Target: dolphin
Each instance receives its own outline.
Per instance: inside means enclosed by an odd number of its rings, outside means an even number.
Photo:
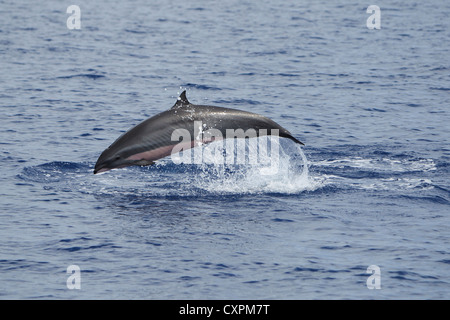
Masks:
[[[151,165],[157,160],[165,157],[171,154],[180,141],[173,138],[173,134],[177,129],[189,133],[190,141],[183,141],[183,150],[214,141],[216,136],[226,137],[226,133],[231,129],[245,130],[245,132],[254,132],[255,136],[272,135],[276,134],[302,145],[304,144],[291,135],[291,133],[269,118],[253,113],[235,109],[212,106],[191,104],[186,97],[186,91],[183,91],[172,108],[156,115],[140,123],[123,134],[106,149],[102,152],[95,165],[94,174],[103,172],[113,169],[136,165],[140,166]],[[211,137],[202,136],[199,142],[199,129],[203,132],[210,130],[217,133]],[[203,128],[195,128],[200,123]],[[245,138],[252,137],[250,133]]]

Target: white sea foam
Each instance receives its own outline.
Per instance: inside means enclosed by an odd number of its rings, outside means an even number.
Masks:
[[[357,179],[336,174],[321,174],[316,179],[323,178],[323,185],[332,185],[347,186],[358,189],[367,190],[406,190],[410,189],[427,190],[434,188],[431,180],[425,177],[415,178],[399,176],[399,174],[414,172],[421,172],[425,173],[436,170],[436,163],[431,159],[401,159],[401,160],[385,158],[377,159],[356,157],[349,158],[319,161],[311,164],[312,168],[320,170],[320,167],[337,168],[341,170],[345,168],[356,169],[382,174],[383,177],[376,176],[372,178],[367,176],[362,179]]]
[[[436,165],[432,159],[416,159],[418,160],[405,159],[399,160],[386,158],[376,159],[357,157],[349,158],[319,161],[314,163],[314,166],[331,166],[340,168],[349,167],[365,169],[369,169],[374,171],[383,172],[390,171],[395,172],[424,171],[432,171],[436,170]]]

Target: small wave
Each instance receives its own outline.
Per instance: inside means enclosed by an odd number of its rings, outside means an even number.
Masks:
[[[5,272],[13,270],[47,270],[48,272],[49,263],[44,261],[35,261],[23,259],[4,259],[0,260],[0,270],[1,272]]]
[[[188,83],[183,85],[180,87],[190,88],[194,88],[199,90],[203,90],[218,91],[222,90],[221,88],[217,87],[200,84],[190,83]]]
[[[129,29],[127,28],[123,30],[126,32],[136,34],[146,34],[150,32],[147,30],[141,30]]]
[[[260,105],[261,103],[260,101],[249,99],[234,99],[230,100],[214,100],[213,102],[220,105],[221,104],[240,105]]]
[[[106,77],[104,76],[106,75],[96,74],[73,74],[75,75],[60,76],[56,78],[59,79],[63,79],[80,78],[87,78],[96,80],[97,79]]]
[[[432,90],[447,91],[449,91],[450,89],[449,87],[431,87],[428,89]]]
[[[404,195],[399,196],[410,201],[428,202],[441,204],[448,205],[450,204],[450,201],[447,199],[438,195],[428,195],[420,196]]]

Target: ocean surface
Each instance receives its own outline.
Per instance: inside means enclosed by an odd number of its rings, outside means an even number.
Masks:
[[[69,29],[67,8],[72,2],[50,1],[0,1],[0,299],[450,299],[450,58],[450,1],[383,1],[365,4],[357,1],[78,1],[81,29]],[[267,174],[260,163],[223,166],[218,151],[209,163],[175,164],[169,156],[150,167],[130,167],[93,175],[93,167],[100,153],[121,134],[144,119],[170,108],[184,89],[191,103],[242,109],[272,118],[305,144],[301,148],[290,140],[280,139],[276,174]],[[380,6],[380,29],[367,28],[369,4]],[[221,146],[211,144],[199,150],[208,152]],[[78,265],[79,273],[67,269]]]

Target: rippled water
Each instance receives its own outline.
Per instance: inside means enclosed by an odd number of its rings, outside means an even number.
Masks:
[[[81,30],[67,30],[67,5],[54,0],[40,3],[0,1],[0,113],[2,118],[0,156],[2,161],[0,181],[0,299],[83,299],[113,298],[178,299],[449,299],[449,232],[450,184],[449,114],[450,96],[449,23],[450,5],[442,1],[378,4],[381,9],[381,30],[368,30],[366,5],[338,1],[276,2],[211,1],[185,2],[152,1],[78,2],[81,10]],[[101,152],[123,132],[148,117],[170,108],[184,88],[191,103],[216,105],[255,112],[274,119],[307,145],[301,148],[282,138],[276,174],[266,174],[262,165],[225,166],[217,163],[174,164],[169,157],[150,167],[131,167],[93,176],[93,166]],[[67,289],[67,266],[78,265],[81,270],[81,290]],[[381,271],[381,290],[367,289],[368,266],[377,264]],[[221,145],[210,144],[202,150],[209,153]],[[219,151],[212,159],[220,163]]]

